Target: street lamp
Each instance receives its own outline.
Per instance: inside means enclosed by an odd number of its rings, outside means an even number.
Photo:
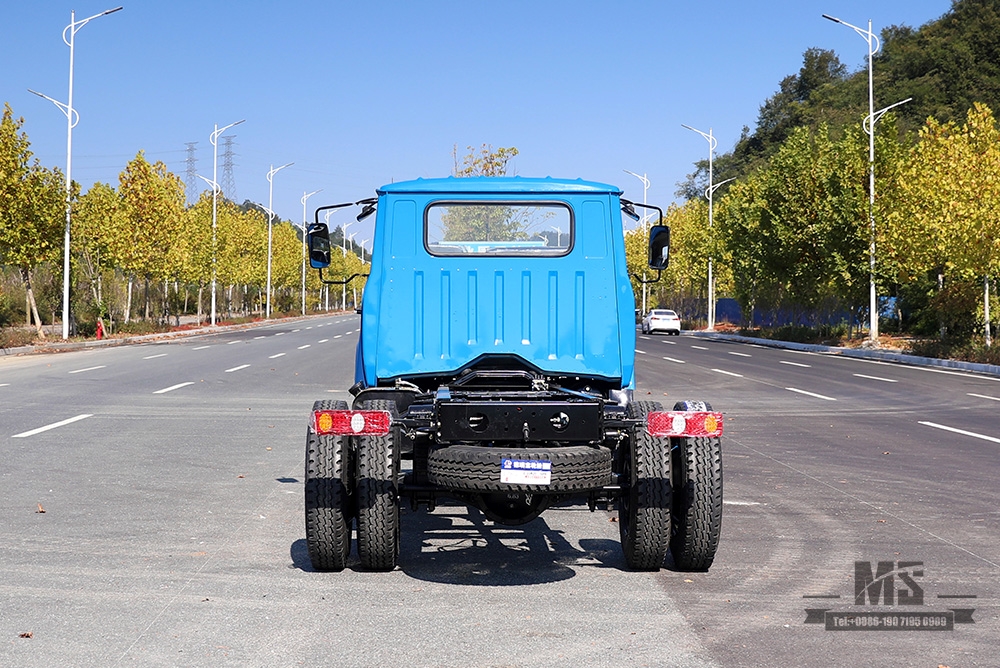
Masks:
[[[561,248],[561,227],[555,226],[550,226],[550,230],[551,229],[557,232],[557,248]]]
[[[623,171],[639,179],[643,184],[643,204],[646,205],[647,199],[647,191],[650,185],[650,182],[645,173],[641,176],[634,172],[627,170]],[[642,285],[642,314],[645,315],[647,308],[647,293],[646,272],[643,268]],[[648,234],[646,224],[648,220],[649,214],[644,214],[641,223],[643,227],[644,233]]]
[[[66,201],[64,243],[62,337],[65,340],[69,338],[70,288],[70,255],[72,178],[71,174],[72,162],[72,131],[79,120],[79,115],[73,108],[73,77],[74,71],[75,37],[76,32],[91,20],[119,11],[124,7],[119,6],[78,21],[75,20],[75,10],[71,10],[71,23],[65,27],[61,37],[70,48],[68,102],[64,104],[33,90],[28,91],[54,103],[67,116]]]
[[[213,147],[213,177],[212,181],[213,189],[212,228],[212,268],[211,291],[211,309],[210,324],[215,327],[217,320],[216,298],[217,262],[217,200],[220,189],[217,184],[217,145],[218,137],[228,129],[245,122],[245,118],[219,129],[217,122],[214,130],[210,136],[210,142]]]
[[[302,231],[302,267],[301,282],[302,286],[301,290],[302,298],[302,303],[301,305],[303,317],[306,313],[306,260],[307,256],[306,243],[307,212],[306,207],[308,198],[322,191],[321,189],[304,194],[301,200],[303,206]]]
[[[699,134],[709,142],[709,183],[706,193],[709,205],[709,230],[713,228],[713,196],[715,189],[713,185],[713,161],[714,151],[717,146],[717,139],[712,135],[712,127],[707,134],[690,126],[682,124],[683,127]],[[715,302],[715,291],[713,269],[713,259],[710,254],[708,261],[708,331],[714,331],[716,307]]]
[[[875,344],[878,340],[878,312],[875,279],[876,233],[874,209],[875,185],[874,124],[885,112],[894,107],[907,102],[912,98],[902,101],[876,112],[874,110],[873,79],[873,56],[880,50],[880,41],[872,31],[872,22],[869,18],[867,30],[861,28],[823,13],[822,17],[852,29],[868,43],[868,91],[869,113],[864,122],[864,128],[869,136],[869,204],[870,237],[869,252],[870,284],[870,317],[869,340]]]
[[[273,176],[279,171],[295,163],[287,163],[275,169],[273,163],[267,175],[267,179],[269,183],[268,230],[268,249],[267,266],[266,289],[266,305],[265,318],[269,320],[271,311],[271,284],[272,262],[272,233],[274,213],[273,210]]]
[[[345,230],[355,222],[348,222],[342,226],[342,255],[345,259],[347,253],[346,249],[347,235]],[[346,282],[342,286],[342,310],[346,310]],[[345,273],[346,271],[346,259],[345,261]],[[346,279],[346,272],[345,277]]]

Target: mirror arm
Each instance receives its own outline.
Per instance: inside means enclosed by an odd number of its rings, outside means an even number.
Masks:
[[[634,273],[630,275],[635,279],[641,284],[650,284],[658,282],[661,280],[662,272],[664,270],[657,270],[657,274],[656,278],[644,280],[640,274]]]
[[[324,279],[323,276],[323,269],[319,268],[319,276],[322,283],[328,285],[346,285],[359,276],[367,278],[369,274],[356,273],[341,281]]]

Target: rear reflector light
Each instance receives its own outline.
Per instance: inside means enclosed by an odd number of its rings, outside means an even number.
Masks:
[[[314,427],[317,434],[322,435],[383,435],[389,433],[391,422],[391,415],[386,411],[322,410],[314,412]]]
[[[687,411],[670,411],[668,412],[652,412],[648,414],[646,427],[649,434],[655,437],[695,437],[699,436],[714,437],[721,436],[723,431],[723,417],[721,413],[715,412]]]

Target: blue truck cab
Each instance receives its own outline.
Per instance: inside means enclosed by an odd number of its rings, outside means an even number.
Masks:
[[[705,570],[714,558],[721,524],[721,416],[703,402],[679,402],[671,412],[652,402],[635,402],[635,306],[624,246],[622,214],[639,217],[616,186],[580,180],[509,177],[416,179],[382,186],[374,199],[359,200],[360,218],[376,213],[370,273],[363,294],[352,403],[330,400],[315,402],[307,436],[305,501],[307,543],[313,564],[318,570],[340,570],[348,564],[356,526],[358,558],[363,569],[391,570],[398,560],[400,501],[431,509],[444,496],[478,509],[494,522],[515,526],[532,520],[558,500],[585,498],[592,510],[617,504],[625,562],[631,569],[659,569],[669,549],[679,567]],[[311,265],[321,271],[330,264],[329,230],[319,222],[319,212],[335,207],[320,207],[308,234]],[[657,224],[650,229],[648,266],[661,272],[668,264],[669,228]]]

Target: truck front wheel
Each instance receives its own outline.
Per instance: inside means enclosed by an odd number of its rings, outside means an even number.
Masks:
[[[348,438],[343,436],[320,436],[310,429],[307,435],[305,470],[305,517],[307,549],[313,568],[320,571],[342,571],[346,566],[351,547],[351,527],[353,508],[353,500],[351,494],[351,468],[349,458]],[[312,410],[346,410],[349,406],[343,401],[316,401]]]
[[[619,501],[619,524],[622,547],[627,565],[634,570],[652,571],[659,569],[666,556],[670,537],[670,459],[668,447],[661,441],[649,435],[644,426],[633,428],[626,444],[619,448],[620,466],[623,480],[622,491]],[[629,417],[644,419],[649,412],[663,410],[658,402],[637,402],[629,405]]]
[[[723,506],[723,487],[721,441],[719,437],[682,437],[670,439],[675,443],[672,449],[673,492],[672,509],[672,534],[670,544],[670,552],[676,567],[684,571],[706,571],[713,562],[720,538]],[[675,404],[674,411],[711,411],[711,406],[704,402],[681,401]]]
[[[356,438],[357,462],[356,481],[357,495],[357,536],[359,557],[363,568],[376,571],[391,571],[396,567],[399,551],[399,498],[397,484],[399,465],[399,444],[400,436],[398,428],[392,428],[388,434],[377,436],[361,436]],[[355,410],[386,410],[395,418],[397,412],[395,402],[382,400],[360,401]]]

